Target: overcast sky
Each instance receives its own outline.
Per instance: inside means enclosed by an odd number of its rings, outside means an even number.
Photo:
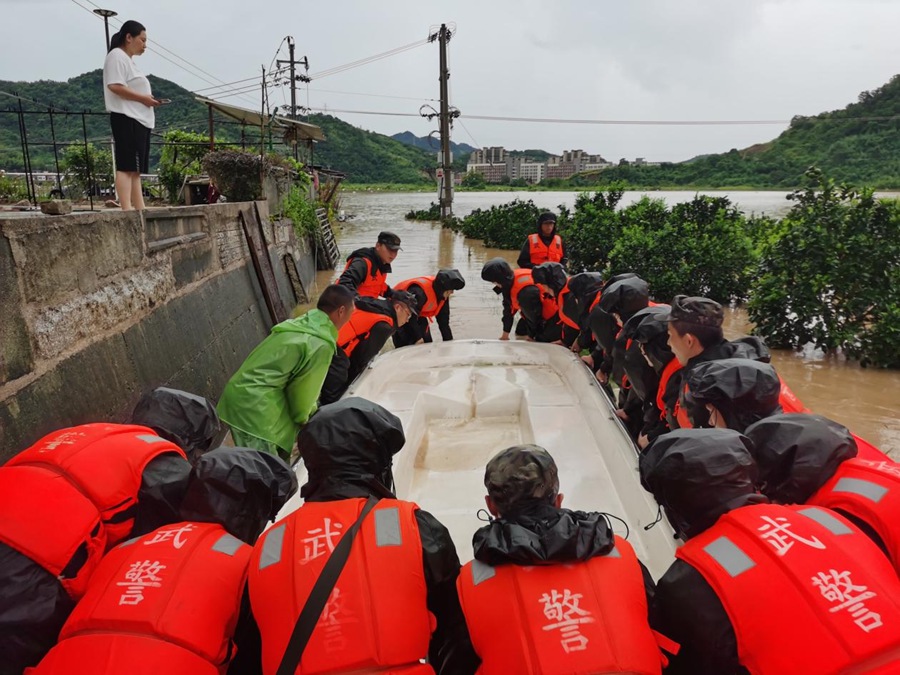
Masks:
[[[553,152],[576,148],[616,161],[621,157],[676,162],[700,154],[740,148],[776,137],[785,126],[621,126],[478,120],[465,115],[608,120],[788,120],[795,114],[811,115],[853,103],[861,91],[880,87],[900,70],[900,1],[882,0],[454,0],[337,0],[332,2],[205,0],[96,0],[120,15],[110,23],[114,33],[120,19],[134,18],[146,25],[153,49],[135,60],[141,70],[218,97],[212,86],[258,76],[262,64],[268,68],[286,34],[295,37],[298,57],[308,56],[311,75],[419,41],[443,21],[456,25],[450,49],[451,101],[464,115],[454,128],[453,140],[480,146],[501,145],[509,149],[541,148]],[[103,65],[103,22],[71,0],[0,0],[0,80],[67,79]],[[416,114],[422,104],[439,97],[437,44],[417,47],[386,59],[314,80],[308,93],[311,108]],[[437,126],[421,118],[334,112],[353,125],[388,134],[406,130],[425,136]],[[257,91],[226,100],[237,105],[258,106]],[[281,87],[270,94],[274,105],[289,101]],[[77,1],[90,9],[98,5],[85,0]]]

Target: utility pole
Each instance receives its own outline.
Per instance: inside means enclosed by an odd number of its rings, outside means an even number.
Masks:
[[[290,70],[291,107],[290,114],[291,119],[298,119],[296,99],[296,85],[297,81],[309,82],[308,75],[296,76],[296,65],[303,65],[308,74],[308,58],[305,56],[299,61],[295,59],[295,41],[291,35],[286,38],[288,44],[289,52],[289,61],[278,60],[276,65],[280,66],[287,64]],[[293,145],[294,159],[298,161],[298,140],[296,136]]]
[[[440,58],[440,130],[442,157],[442,190],[440,200],[440,210],[442,219],[449,217],[452,213],[452,201],[453,197],[452,186],[450,138],[450,116],[448,87],[449,75],[447,64],[447,45],[452,35],[445,24],[441,24],[438,35]]]

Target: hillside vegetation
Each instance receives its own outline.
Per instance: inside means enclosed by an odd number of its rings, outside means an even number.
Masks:
[[[900,74],[879,89],[861,92],[857,102],[840,109],[810,117],[795,116],[788,129],[771,142],[741,150],[733,149],[725,153],[705,156],[680,164],[666,163],[657,167],[623,165],[606,170],[592,177],[577,177],[575,183],[610,183],[616,181],[647,187],[688,186],[722,187],[731,186],[794,188],[802,184],[804,172],[813,164],[836,181],[882,188],[900,188]]]
[[[345,172],[350,182],[424,184],[429,181],[427,169],[434,170],[434,155],[394,140],[387,136],[364,131],[329,115],[311,115],[309,121],[322,127],[328,140],[315,146],[314,163]],[[47,81],[27,82],[0,81],[0,90],[16,94],[39,103],[23,103],[24,110],[46,112],[50,105],[56,110],[104,112],[101,69],[97,69],[62,82]],[[150,75],[154,96],[173,100],[171,104],[157,108],[155,132],[160,135],[172,129],[208,133],[208,115],[206,106],[196,101],[193,93],[170,81]],[[52,139],[49,114],[25,115],[33,170],[54,170],[53,148],[49,144]],[[22,171],[24,167],[20,139],[18,116],[11,112],[0,112],[0,170]],[[83,142],[82,115],[53,114],[57,143]],[[85,116],[88,141],[106,145],[110,138],[108,116],[101,114]],[[240,126],[217,123],[215,131],[217,141],[239,143]],[[13,111],[18,108],[16,99],[0,95],[0,111]],[[159,145],[154,145],[151,154],[151,170],[155,170],[160,154]],[[247,127],[246,138],[251,143],[258,140],[258,130]],[[253,107],[250,103],[239,101],[235,105]],[[159,135],[151,140],[162,143]]]

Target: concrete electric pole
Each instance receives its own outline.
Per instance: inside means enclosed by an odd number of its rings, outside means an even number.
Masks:
[[[449,75],[447,60],[447,46],[452,34],[445,24],[441,24],[438,35],[440,58],[440,127],[442,158],[442,188],[440,200],[441,219],[452,216],[453,182],[451,168],[450,129],[450,113],[448,87]]]
[[[288,43],[289,53],[289,61],[278,60],[276,65],[281,66],[285,64],[289,65],[290,73],[291,109],[290,115],[291,119],[298,119],[296,99],[296,84],[298,80],[308,82],[309,80],[308,75],[296,76],[296,65],[303,65],[306,71],[308,71],[308,60],[305,55],[302,60],[297,61],[295,58],[295,40],[289,35],[286,39]],[[298,142],[295,141],[293,145],[294,153],[294,159],[298,160]]]

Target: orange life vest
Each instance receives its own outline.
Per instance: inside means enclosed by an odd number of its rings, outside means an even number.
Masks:
[[[734,629],[740,663],[752,673],[763,675],[819,675],[845,673],[896,673],[900,652],[900,581],[886,558],[872,541],[838,514],[818,507],[762,504],[733,510],[720,518],[713,527],[688,541],[675,555],[699,571],[719,597]]]
[[[559,317],[562,323],[571,328],[578,330],[580,327],[577,322],[578,317],[569,317],[565,311],[565,300],[570,292],[568,280],[566,284],[557,296],[558,312]]]
[[[308,675],[317,673],[378,672],[417,675],[435,672],[419,660],[426,658],[434,622],[426,606],[427,591],[423,566],[421,541],[415,516],[416,504],[383,498],[365,518],[353,545],[347,562],[314,629],[296,672]],[[348,499],[329,502],[308,502],[269,529],[256,544],[249,569],[248,582],[251,604],[262,638],[263,674],[275,674],[299,615],[335,544],[357,519],[365,503],[365,499]]]
[[[529,256],[533,265],[537,265],[546,262],[561,262],[563,255],[563,248],[561,236],[555,233],[549,246],[544,243],[538,233],[529,235],[528,239],[529,243]]]
[[[896,570],[900,573],[900,464],[889,460],[870,460],[855,458],[843,462],[829,481],[806,502],[847,513],[870,525],[884,543]]]
[[[426,301],[423,307],[418,309],[418,316],[430,319],[438,314],[443,307],[446,301],[444,298],[438,299],[433,286],[435,278],[435,276],[423,276],[412,279],[405,280],[395,284],[394,288],[399,290],[408,291],[410,285],[415,285],[422,289],[426,296]]]
[[[5,466],[37,466],[65,478],[92,501],[99,512],[106,531],[107,547],[112,547],[131,533],[143,472],[149,462],[163,454],[173,453],[186,458],[184,452],[176,445],[160,437],[151,429],[143,426],[100,423],[94,423],[58,430],[46,436],[30,447],[13,457]]]
[[[228,533],[217,524],[183,522],[162,527],[149,534],[121,544],[107,554],[91,581],[87,592],[68,619],[60,634],[60,641],[34,671],[34,675],[82,673],[96,675],[119,675],[123,673],[224,674],[234,653],[232,639],[239,616],[243,589],[252,548]]]
[[[82,597],[93,574],[106,548],[107,537],[97,507],[71,483],[62,476],[42,466],[0,466],[0,541],[27,557],[58,578],[70,597],[76,600]],[[73,559],[77,553],[82,562],[78,567]]]
[[[518,296],[521,290],[527,286],[535,285],[532,276],[531,270],[527,268],[514,269],[514,277],[510,292],[511,310],[513,315],[520,310],[520,306],[518,300]]]
[[[677,418],[681,412],[681,407],[676,399],[674,410],[668,412],[665,399],[665,395],[669,381],[674,374],[680,370],[682,366],[674,356],[661,372],[656,401],[657,407],[660,411],[660,417],[670,423]],[[670,415],[666,413],[671,412],[671,421]]]
[[[376,298],[383,297],[388,287],[386,281],[386,273],[375,267],[372,260],[363,256],[355,258],[352,257],[348,259],[342,274],[349,268],[350,264],[356,260],[360,259],[364,261],[366,265],[366,274],[363,282],[356,287],[357,295]]]
[[[514,277],[512,286],[510,290],[511,312],[513,315],[520,310],[520,305],[518,299],[520,291],[528,286],[537,286],[533,280],[531,269],[524,268],[514,269]],[[542,313],[543,320],[549,320],[558,314],[558,307],[556,299],[547,296],[541,291]]]
[[[461,571],[456,584],[474,648],[483,661],[478,672],[484,675],[503,674],[624,673],[657,674],[661,672],[662,658],[647,618],[647,605],[641,570],[631,545],[618,536],[612,553],[580,563],[539,566],[500,565],[495,567],[476,561],[468,562]]]
[[[337,343],[349,358],[361,341],[369,337],[372,329],[377,323],[384,322],[394,327],[394,320],[388,315],[356,308],[349,320],[339,331]]]

